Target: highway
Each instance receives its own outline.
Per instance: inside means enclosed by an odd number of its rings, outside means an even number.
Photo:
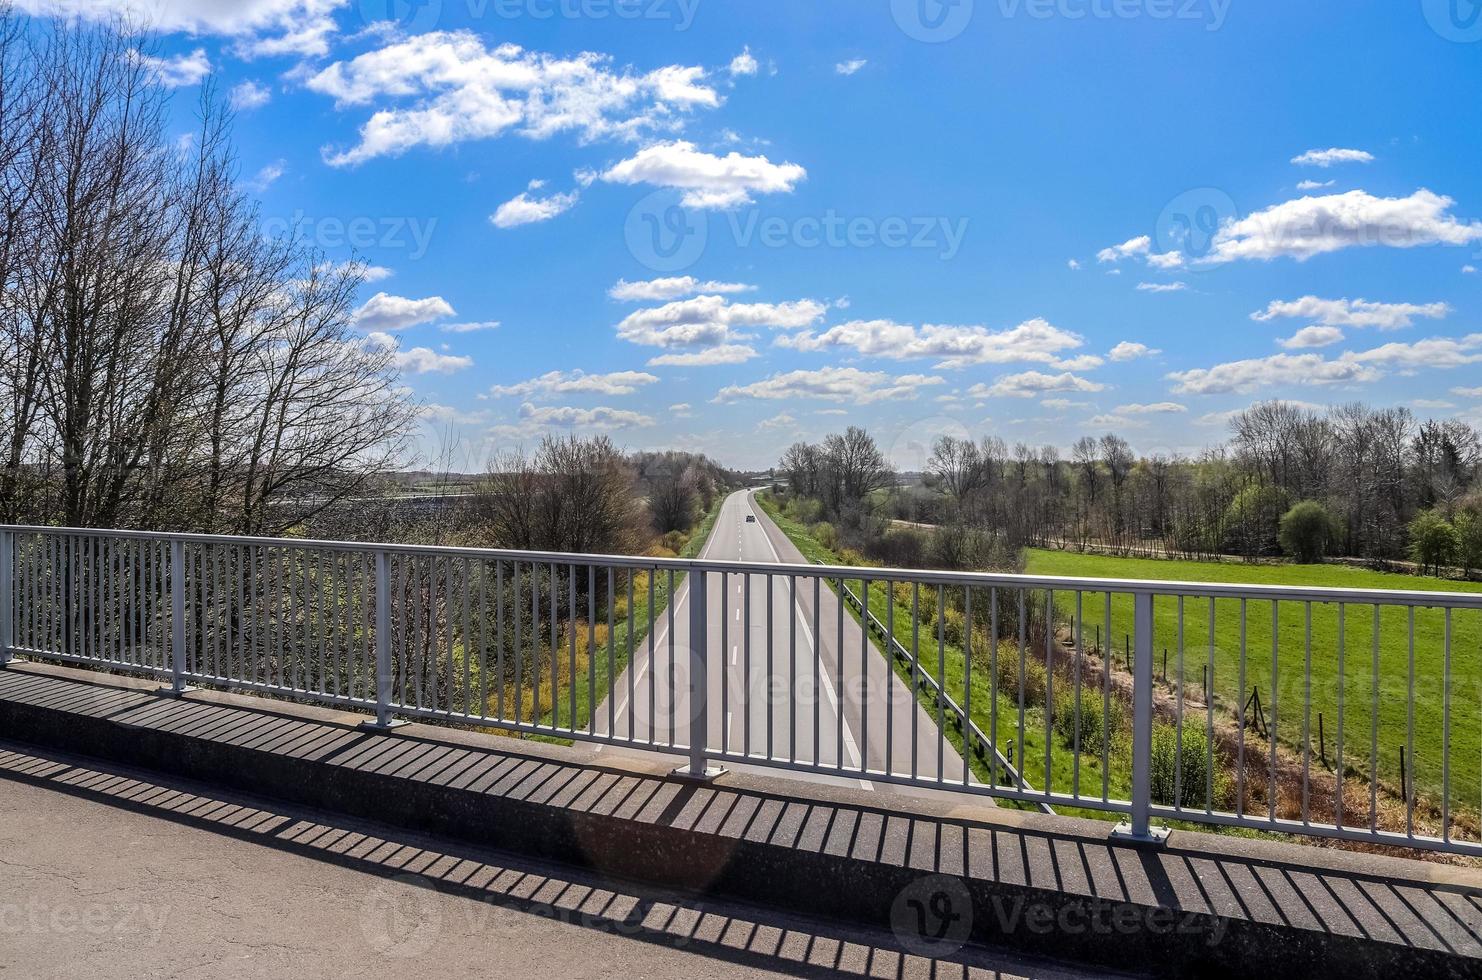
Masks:
[[[827,584],[807,573],[808,562],[746,490],[728,496],[700,556],[705,559],[800,565],[801,577],[711,573],[707,586],[709,729],[707,744],[752,759],[816,765],[830,771],[812,777],[828,782],[887,792],[903,788],[861,776],[866,769],[961,780],[964,763],[932,718],[920,707]],[[652,647],[645,641],[614,685],[614,705],[602,704],[597,711],[598,732],[612,731],[648,743],[689,745],[691,722],[689,699],[689,584],[686,579],[654,627]],[[922,643],[921,654],[925,666],[934,663],[935,644]],[[727,759],[727,768],[753,768]],[[754,768],[775,773],[775,765]],[[630,751],[610,746],[603,751]]]

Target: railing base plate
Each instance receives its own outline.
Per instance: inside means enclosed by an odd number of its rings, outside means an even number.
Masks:
[[[198,689],[194,687],[188,686],[177,688],[173,686],[163,686],[156,689],[155,693],[160,696],[176,698],[181,697]]]
[[[1169,828],[1163,827],[1151,826],[1145,835],[1137,835],[1133,833],[1132,825],[1125,821],[1117,824],[1110,835],[1110,839],[1114,842],[1144,847],[1160,847],[1166,845],[1171,832]]]
[[[8,666],[24,664],[28,662],[25,658],[13,655],[9,658],[4,660],[0,660],[0,669],[3,669]]]
[[[411,724],[405,720],[392,720],[385,724],[376,721],[368,720],[362,722],[357,726],[359,729],[384,732],[399,728]]]
[[[729,772],[724,767],[716,766],[707,767],[702,773],[696,773],[688,766],[681,766],[671,771],[671,778],[694,782],[707,783]]]

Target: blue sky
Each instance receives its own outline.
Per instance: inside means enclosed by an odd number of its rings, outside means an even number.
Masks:
[[[373,266],[360,321],[370,343],[396,344],[429,418],[421,452],[477,469],[489,453],[554,431],[607,432],[628,448],[698,448],[736,466],[768,466],[789,442],[862,423],[908,468],[941,432],[1068,446],[1078,435],[1119,431],[1141,452],[1192,452],[1225,436],[1224,414],[1271,396],[1323,405],[1356,399],[1482,422],[1482,15],[1472,0],[1312,0],[1302,3],[1202,0],[762,0],[277,0],[65,0],[64,8],[146,14],[160,33],[160,71],[175,87],[176,128],[186,131],[195,87],[209,68],[237,103],[242,179],[257,188],[271,229],[295,226],[336,260],[356,256]]]

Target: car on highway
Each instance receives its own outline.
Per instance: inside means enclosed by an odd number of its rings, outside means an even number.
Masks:
[[[746,523],[755,523],[756,519],[755,515],[750,515],[750,514],[746,516]]]

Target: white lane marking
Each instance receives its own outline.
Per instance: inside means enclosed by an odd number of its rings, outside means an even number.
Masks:
[[[845,746],[855,765],[860,765],[862,757],[848,720],[843,715],[842,707],[826,671],[821,669],[819,673],[829,700],[835,712],[841,718]],[[803,616],[801,606],[794,600],[792,604],[796,619],[801,626],[817,658],[821,654],[812,632]],[[782,564],[779,554],[770,539],[770,535],[762,528],[764,538],[777,564]],[[859,779],[860,786],[868,790],[874,790],[872,783],[864,779]],[[844,659],[841,652],[838,656],[841,666]],[[749,508],[750,495],[747,496]],[[777,584],[781,585],[780,579]]]

